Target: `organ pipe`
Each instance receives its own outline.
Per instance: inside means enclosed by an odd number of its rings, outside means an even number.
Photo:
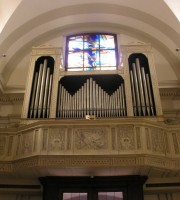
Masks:
[[[148,97],[148,92],[147,87],[145,74],[144,67],[141,68],[142,76],[143,84],[145,96],[145,104],[146,102],[147,112],[150,117],[150,103]]]
[[[51,62],[53,59],[49,57],[50,58],[46,58],[40,57],[36,62],[36,66],[34,74],[34,78],[33,81],[34,81],[31,92],[31,97],[29,111],[28,117],[31,118],[47,118],[49,114],[50,108],[50,103],[52,84],[53,74],[52,74],[54,66],[48,66],[48,59],[50,59],[49,65],[53,63]]]
[[[30,119],[31,117],[32,119],[34,110],[35,96],[37,86],[38,72],[36,72],[35,75],[34,83],[32,93],[31,103],[30,110]]]
[[[132,60],[130,71],[130,78],[132,93],[133,109],[135,117],[136,116],[151,116],[155,115],[155,109],[153,101],[153,95],[151,87],[150,74],[149,74],[147,66],[145,67],[140,65],[140,61],[139,58],[135,58],[133,62]],[[124,104],[123,107],[124,109]]]
[[[146,74],[147,86],[148,92],[150,103],[150,108],[152,115],[154,115],[154,111],[153,104],[152,95],[151,91],[150,82],[149,74]]]
[[[141,115],[141,110],[140,99],[140,95],[139,91],[138,82],[137,76],[135,63],[132,64],[132,69],[134,81],[135,85],[134,83],[136,97],[137,107],[138,114]]]
[[[38,111],[38,118],[40,118],[42,109],[43,107],[43,101],[44,95],[45,81],[46,77],[47,63],[47,59],[45,59],[44,62],[43,68],[41,81],[40,94],[39,100]]]
[[[124,87],[123,83],[120,85],[114,93],[110,95],[104,90],[91,78],[89,78],[74,94],[70,94],[65,88],[65,87],[60,84],[59,85],[58,100],[57,107],[57,117],[62,118],[85,118],[87,114],[88,115],[93,115],[97,117],[115,117],[126,116],[125,95]]]
[[[39,96],[40,94],[41,83],[43,68],[43,64],[40,64],[40,67],[38,79],[37,87],[35,100],[34,113],[34,118],[36,118],[38,109]]]
[[[45,118],[46,111],[47,105],[48,93],[48,89],[50,74],[50,68],[47,68],[46,80],[45,87],[44,99],[43,106],[43,118]]]
[[[130,70],[130,77],[131,83],[132,93],[133,107],[134,114],[136,117],[137,113],[137,108],[136,97],[134,87],[135,86],[134,81],[132,70]]]
[[[139,91],[140,95],[139,94],[140,98],[141,106],[143,114],[144,116],[146,114],[145,107],[144,92],[143,90],[142,79],[140,67],[139,59],[137,58],[136,57],[136,61],[137,75],[138,83],[139,87]]]
[[[50,105],[51,94],[52,86],[52,79],[53,77],[51,73],[50,77],[49,88],[48,95],[47,108],[47,117],[49,117]]]

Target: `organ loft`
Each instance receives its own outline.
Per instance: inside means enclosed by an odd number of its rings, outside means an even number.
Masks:
[[[174,132],[167,134],[167,128],[163,121],[162,111],[151,44],[123,45],[118,44],[116,35],[110,34],[96,34],[92,33],[67,37],[66,51],[60,47],[54,47],[46,45],[32,48],[29,70],[21,118],[22,131],[15,135],[16,148],[14,159],[20,160],[20,164],[35,167],[38,171],[45,170],[47,166],[57,172],[58,176],[54,177],[39,177],[40,182],[44,186],[43,199],[50,200],[53,193],[53,199],[74,199],[77,193],[83,196],[82,199],[101,199],[98,195],[105,195],[97,192],[102,190],[113,191],[114,199],[143,200],[143,185],[147,179],[148,170],[158,167],[165,172],[167,168],[170,170],[171,157],[172,153],[169,147],[176,137]],[[69,176],[77,175],[70,178],[64,176],[64,169]],[[117,171],[118,176],[113,176],[117,173],[112,173],[108,170]],[[78,175],[79,168],[83,171]],[[160,163],[159,158],[163,160],[165,155],[165,159]],[[112,177],[105,177],[110,173]],[[89,179],[86,174],[91,174]],[[133,176],[121,176],[125,174]],[[28,162],[29,157],[32,162]],[[73,179],[73,187],[71,182]]]

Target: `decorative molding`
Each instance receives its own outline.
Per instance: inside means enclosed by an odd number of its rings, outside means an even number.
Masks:
[[[118,148],[120,151],[131,150],[135,150],[135,134],[133,130],[133,126],[131,125],[127,126],[123,125],[121,126],[119,126],[117,132],[118,130],[117,136],[118,144]]]
[[[163,130],[158,128],[151,128],[150,131],[151,131],[151,135],[152,141],[151,140],[152,147],[152,151],[155,152],[164,154],[165,152],[164,136]]]
[[[0,162],[0,172],[15,172],[21,170],[28,170],[32,169],[41,170],[47,168],[55,169],[66,168],[90,168],[88,167],[100,168],[104,167],[111,168],[124,168],[124,167],[128,168],[135,167],[143,170],[143,169],[147,168],[152,169],[160,168],[162,172],[168,170],[171,172],[175,171],[180,170],[180,161],[174,161],[170,158],[166,158],[158,156],[148,155],[134,155],[130,154],[125,156],[123,155],[83,155],[60,155],[53,156],[47,155],[36,156],[29,158],[16,160],[11,162],[7,161]]]
[[[170,98],[176,99],[180,99],[180,88],[160,88],[160,97],[163,98],[169,98],[172,99]]]
[[[24,94],[2,94],[0,97],[0,104],[4,105],[5,104],[22,104],[22,103],[24,99]]]
[[[48,149],[50,152],[55,151],[53,152],[58,152],[64,150],[65,148],[65,130],[64,128],[58,129],[60,128],[53,128],[50,130],[48,144]]]
[[[95,127],[97,128],[79,128],[74,130],[74,137],[75,149],[78,150],[88,151],[91,150],[104,150],[108,148],[108,134],[106,129],[104,128],[99,128]]]

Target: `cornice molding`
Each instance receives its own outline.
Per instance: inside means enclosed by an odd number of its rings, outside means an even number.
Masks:
[[[160,88],[160,94],[161,98],[170,98],[177,99],[175,98],[179,99],[180,97],[180,88]]]
[[[24,94],[2,94],[0,97],[0,104],[13,104],[16,103],[14,104],[22,103],[24,99]]]
[[[42,168],[44,172],[48,169],[54,169],[73,168],[75,172],[75,170],[79,168],[84,169],[94,168],[98,169],[102,169],[111,168],[111,169],[118,168],[122,170],[126,168],[131,169],[135,174],[144,175],[150,175],[152,171],[156,170],[157,168],[160,169],[159,175],[164,174],[168,171],[167,177],[172,173],[178,172],[180,168],[180,163],[179,159],[177,160],[173,160],[170,158],[165,158],[160,156],[146,155],[127,155],[46,155],[36,156],[24,159],[21,159],[13,161],[0,161],[0,172],[7,173],[14,173],[20,170],[24,170],[28,171],[36,168],[36,174],[41,173]],[[133,171],[134,167],[137,169]]]

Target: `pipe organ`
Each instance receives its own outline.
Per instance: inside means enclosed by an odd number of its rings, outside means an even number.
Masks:
[[[48,118],[49,116],[50,108],[51,94],[53,77],[54,59],[51,57],[41,57],[36,61],[34,73],[33,82],[31,90],[31,97],[29,106],[29,110],[28,117],[31,118]]]
[[[104,75],[98,76],[85,76],[80,78],[79,76],[70,76],[63,78],[59,83],[58,95],[57,112],[57,118],[85,118],[86,115],[93,115],[97,118],[112,117],[122,117],[127,115],[126,106],[124,83],[123,79],[117,75],[110,75],[112,76]],[[78,84],[78,88],[75,89],[75,84]],[[116,84],[113,84],[116,79]],[[105,82],[107,83],[103,83],[103,79]]]
[[[152,50],[150,45],[125,45],[121,47],[121,56],[122,60],[121,66],[115,70],[111,70],[107,71],[103,70],[85,71],[67,71],[63,66],[61,61],[62,57],[62,48],[58,48],[50,46],[33,47],[32,54],[27,82],[26,92],[24,98],[24,103],[22,113],[22,118],[37,119],[45,119],[49,118],[54,119],[84,119],[88,116],[94,116],[91,118],[111,118],[134,117],[149,117],[162,116],[162,111],[158,86],[152,54]]]
[[[155,105],[154,101],[154,97],[152,87],[151,79],[149,71],[149,67],[147,59],[144,54],[133,54],[129,56],[129,69],[131,86],[132,96],[133,106],[133,110],[134,116],[152,116],[156,115]]]

